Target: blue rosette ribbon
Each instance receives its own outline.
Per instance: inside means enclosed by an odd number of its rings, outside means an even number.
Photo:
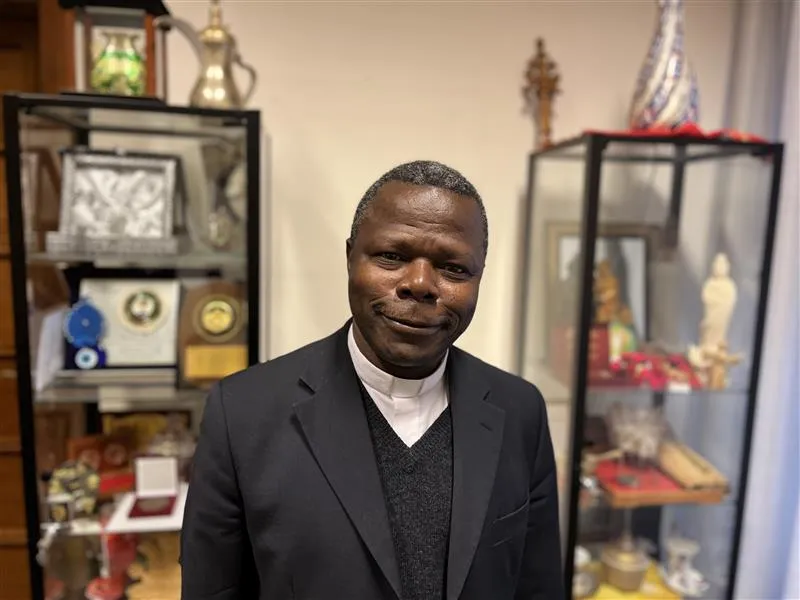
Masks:
[[[65,318],[63,330],[66,340],[75,348],[89,347],[97,347],[104,332],[105,322],[102,314],[88,299],[80,299],[72,308]]]

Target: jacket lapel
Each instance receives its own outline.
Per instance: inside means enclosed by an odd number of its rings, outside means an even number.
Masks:
[[[494,484],[496,470],[502,445],[505,411],[485,400],[490,391],[487,383],[476,374],[475,365],[469,365],[470,358],[456,348],[452,348],[448,367],[449,395],[453,428],[453,484],[451,524],[447,580],[447,600],[457,600],[462,590],[483,530],[486,513]]]
[[[395,593],[400,597],[400,580],[382,487],[358,382],[347,347],[347,331],[347,326],[328,339],[328,344],[310,366],[302,381],[312,392],[311,396],[295,404],[294,409],[312,452],[343,507]]]

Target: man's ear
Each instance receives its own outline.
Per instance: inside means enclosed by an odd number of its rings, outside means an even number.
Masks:
[[[349,237],[346,241],[346,251],[347,267],[347,271],[349,275],[351,268],[350,258],[353,246],[352,241]]]

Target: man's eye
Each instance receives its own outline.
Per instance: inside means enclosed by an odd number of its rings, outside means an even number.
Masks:
[[[467,275],[468,271],[464,268],[458,265],[448,264],[442,268],[448,273],[456,275]]]
[[[388,252],[383,252],[379,254],[379,257],[387,261],[396,262],[402,260],[399,254]]]

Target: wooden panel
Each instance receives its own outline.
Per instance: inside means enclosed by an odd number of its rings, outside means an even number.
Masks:
[[[0,547],[0,592],[0,600],[25,600],[31,598],[30,579],[27,549],[23,546]]]
[[[20,452],[19,419],[17,391],[17,384],[16,363],[12,360],[6,360],[0,359],[0,416],[0,453]]]
[[[11,264],[9,258],[0,258],[0,356],[13,356],[15,346],[14,335],[13,304],[11,296]]]
[[[0,256],[8,255],[10,251],[8,216],[7,203],[7,191],[5,183],[5,160],[0,155]],[[0,140],[0,147],[4,142]],[[4,289],[3,292],[8,293]],[[0,125],[1,130],[3,125]]]
[[[31,598],[30,571],[32,567],[29,561],[22,463],[20,446],[16,370],[16,362],[9,358],[15,351],[11,275],[8,240],[7,204],[9,200],[19,202],[18,198],[6,199],[6,177],[4,159],[0,156],[0,600],[26,600]],[[37,2],[28,0],[0,0],[0,94],[8,92],[36,92],[41,78]],[[64,53],[53,41],[44,62],[48,64],[58,60]],[[2,110],[0,105],[0,151],[4,146]],[[51,0],[55,6],[58,0]]]
[[[12,537],[21,534],[23,539],[25,539],[26,518],[24,496],[22,483],[22,459],[20,455],[0,455],[0,539]]]
[[[37,22],[29,20],[4,18],[0,20],[0,93],[11,91],[35,91],[37,83],[38,51],[36,46],[37,40]],[[2,134],[3,125],[0,119],[0,147],[4,144]]]
[[[38,91],[45,93],[57,93],[75,89],[74,16],[74,11],[62,9],[59,5],[58,0],[38,0],[38,48],[39,54],[43,59],[38,66]]]
[[[0,356],[13,356],[15,347],[14,336],[13,304],[11,296],[12,287],[11,268],[10,258],[0,258]]]

